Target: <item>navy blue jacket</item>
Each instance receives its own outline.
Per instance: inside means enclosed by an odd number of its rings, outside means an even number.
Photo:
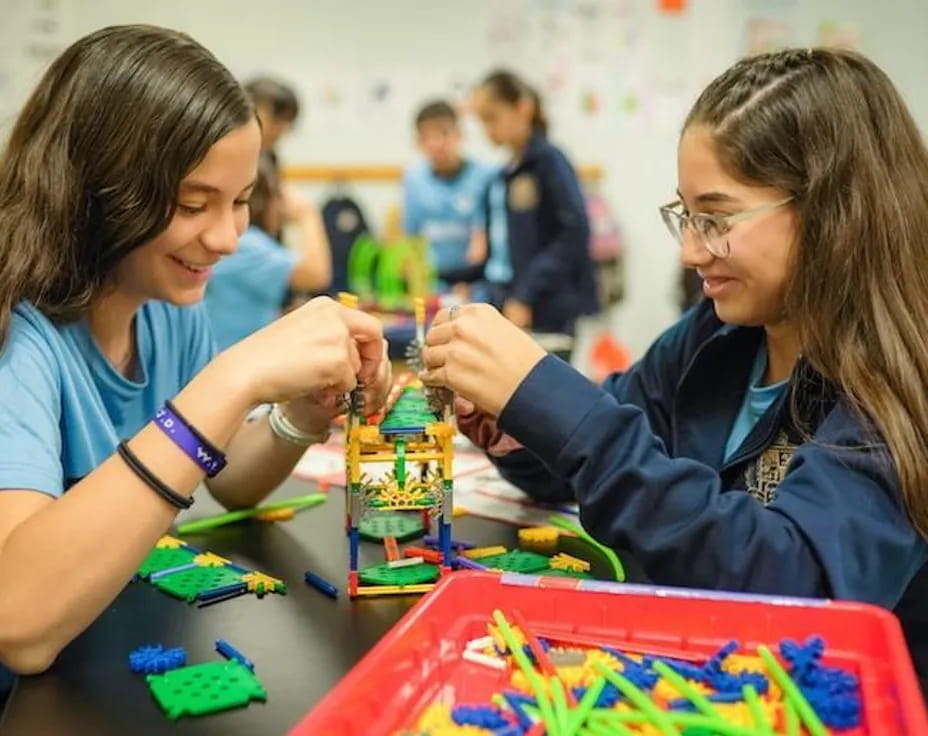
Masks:
[[[564,154],[549,142],[541,132],[536,132],[530,140],[519,164],[501,173],[506,183],[506,202],[509,251],[513,272],[513,279],[506,294],[530,306],[533,313],[533,329],[540,332],[572,332],[578,316],[597,312],[597,290],[589,247],[590,231],[585,204],[577,176]],[[494,212],[489,206],[489,191],[485,205],[488,233]]]
[[[842,395],[801,360],[782,399],[770,407],[730,461],[723,462],[725,444],[743,398],[764,330],[724,325],[716,318],[711,301],[704,301],[660,337],[638,364],[597,387],[554,357],[543,358],[519,387],[499,417],[499,426],[526,447],[496,461],[503,476],[539,500],[577,499],[584,528],[606,545],[630,551],[653,583],[692,587],[864,601],[894,609],[902,621],[920,676],[928,676],[928,547],[907,518],[894,465],[869,424],[853,412]],[[791,403],[812,437],[806,440],[794,421]]]

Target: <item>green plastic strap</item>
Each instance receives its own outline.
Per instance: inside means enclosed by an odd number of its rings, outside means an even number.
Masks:
[[[615,578],[618,582],[624,582],[626,578],[624,567],[615,552],[611,549],[601,544],[590,536],[583,528],[568,521],[562,517],[556,515],[549,517],[549,522],[554,525],[566,530],[572,532],[600,550],[608,560],[613,570]]]
[[[828,736],[828,731],[796,684],[790,677],[766,646],[760,645],[757,650],[766,665],[768,672],[781,688],[786,698],[792,701],[802,721],[812,736]]]

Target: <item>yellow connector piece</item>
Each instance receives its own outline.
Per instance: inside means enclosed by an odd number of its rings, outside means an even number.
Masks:
[[[183,540],[167,535],[163,535],[156,543],[156,548],[161,549],[174,549],[187,546]]]
[[[295,513],[294,508],[282,508],[268,511],[259,514],[255,517],[258,521],[267,522],[273,522],[293,520]]]
[[[562,553],[552,556],[550,563],[550,568],[573,572],[586,572],[590,570],[590,563],[584,560]]]
[[[222,567],[231,562],[229,560],[211,552],[206,552],[195,556],[193,559],[193,563],[202,567]]]
[[[338,299],[339,303],[346,307],[353,309],[357,309],[359,304],[359,299],[357,295],[349,292],[338,292]]]
[[[356,593],[357,596],[372,596],[398,594],[419,594],[427,592],[434,588],[434,584],[420,584],[400,586],[377,585],[369,586],[359,586]]]
[[[504,554],[508,551],[506,547],[499,545],[501,546],[492,546],[476,548],[465,550],[461,553],[467,558],[476,560],[484,557],[502,554]]]
[[[276,586],[283,585],[282,581],[260,572],[255,571],[246,574],[242,576],[242,581],[247,584],[249,592],[255,592],[261,595],[269,592],[273,592]]]

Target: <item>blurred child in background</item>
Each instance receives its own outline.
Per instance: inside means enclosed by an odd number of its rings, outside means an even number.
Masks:
[[[418,146],[425,159],[408,167],[404,174],[404,229],[407,234],[421,236],[428,241],[431,256],[442,290],[452,287],[461,295],[474,300],[481,300],[486,294],[479,284],[468,285],[482,276],[482,248],[478,248],[479,256],[475,259],[468,259],[472,239],[482,237],[482,231],[475,229],[476,213],[484,198],[487,187],[496,172],[495,168],[464,157],[461,150],[462,137],[457,114],[448,102],[439,99],[423,106],[416,115],[415,122]]]
[[[298,98],[292,88],[280,81],[269,77],[259,77],[249,81],[243,86],[251,99],[261,126],[262,134],[262,151],[267,153],[274,167],[279,169],[279,161],[276,150],[279,141],[290,132],[300,113]]]
[[[262,131],[262,152],[273,167],[280,198],[279,216],[273,230],[264,230],[282,246],[286,241],[284,229],[288,224],[304,226],[307,220],[312,219],[321,222],[321,216],[315,206],[303,197],[283,179],[277,147],[282,138],[291,132],[300,114],[299,100],[294,90],[280,80],[269,77],[257,77],[245,84],[244,88],[252,100]],[[296,287],[283,292],[281,303],[282,307],[291,307],[305,300],[296,293],[302,290]],[[322,225],[317,229],[326,247],[330,249],[325,229]],[[311,228],[315,232],[317,228],[314,223]],[[303,297],[313,296],[304,292]],[[306,231],[305,226],[302,231],[305,238]]]
[[[511,72],[497,71],[486,77],[474,91],[474,106],[492,143],[506,148],[511,158],[504,170],[489,186],[485,203],[486,227],[488,246],[485,275],[490,285],[493,303],[517,326],[543,332],[572,334],[577,317],[597,312],[597,291],[589,248],[590,230],[583,197],[577,175],[565,155],[546,139],[547,125],[539,97],[528,85]]]
[[[327,240],[317,209],[305,204],[293,214],[301,242],[298,253],[283,247],[271,234],[280,231],[283,207],[283,198],[276,168],[271,158],[262,152],[255,186],[249,202],[250,225],[239,240],[236,251],[217,263],[207,287],[205,302],[218,348],[222,350],[270,323],[280,315],[283,302],[288,291],[305,292],[321,292],[327,288],[331,277],[331,259]]]

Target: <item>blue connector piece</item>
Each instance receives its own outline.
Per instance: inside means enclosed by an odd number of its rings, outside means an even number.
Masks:
[[[624,668],[622,671],[623,676],[640,688],[649,691],[653,689],[659,678],[659,674],[650,669],[650,662],[654,659],[645,657],[640,663],[628,657],[623,653],[611,647],[603,647],[603,650],[610,654],[622,662]]]
[[[475,570],[488,570],[487,566],[483,565],[478,562],[462,556],[455,556],[452,561],[452,567]]]
[[[650,667],[652,662],[657,658],[678,674],[688,680],[700,681],[704,681],[706,674],[703,666],[698,666],[691,663],[670,658],[664,658],[644,657],[642,664],[646,667]]]
[[[805,645],[800,645],[796,642],[789,640],[783,640],[780,645],[780,651],[783,657],[790,665],[789,670],[791,677],[798,683],[803,684],[808,682],[820,668],[820,660],[824,652],[824,642],[821,637],[813,636],[806,641]]]
[[[215,643],[215,647],[217,652],[227,659],[236,661],[238,662],[253,672],[254,670],[254,664],[239,651],[224,639],[218,639]]]
[[[713,703],[726,704],[731,704],[743,702],[743,692],[720,692],[709,695],[706,695],[707,700]],[[669,702],[668,706],[670,710],[683,711],[696,711],[697,709],[694,703],[688,699],[684,698],[680,698]]]
[[[412,425],[408,426],[386,427],[381,425],[380,429],[380,433],[385,436],[398,435],[420,435],[425,433],[425,426],[418,426]]]
[[[350,530],[349,537],[349,571],[357,571],[359,563],[359,552],[360,536],[359,527],[353,525]],[[358,522],[353,520],[352,524],[356,524]]]
[[[524,702],[519,699],[514,697],[512,693],[504,692],[503,696],[509,706],[512,710],[516,717],[520,726],[526,730],[530,728],[534,725],[534,721],[528,716],[523,707]]]
[[[460,705],[453,708],[451,715],[452,720],[459,726],[469,725],[491,730],[504,727],[509,728],[512,724],[495,708],[490,706]]]
[[[602,689],[594,705],[595,708],[603,709],[604,708],[613,708],[622,697],[620,692],[612,683],[607,682]],[[574,696],[578,702],[582,699],[588,689],[585,687],[581,686],[572,689]]]
[[[305,582],[315,588],[332,598],[337,599],[339,591],[335,585],[329,581],[314,573],[307,571],[304,575]]]
[[[184,648],[180,647],[165,650],[161,644],[141,646],[129,654],[129,665],[132,672],[138,674],[160,674],[184,666],[186,662],[186,652]]]
[[[201,591],[197,596],[197,601],[209,601],[223,597],[227,595],[236,594],[247,590],[247,584],[243,582],[240,582],[214,588],[209,590]]]
[[[706,684],[715,689],[720,693],[742,693],[743,687],[748,684],[752,685],[759,695],[765,695],[769,688],[769,680],[762,674],[757,672],[743,671],[735,674],[721,671],[707,674],[703,680]]]
[[[451,546],[453,549],[460,550],[472,549],[478,546],[477,544],[468,540],[463,540],[451,539]],[[437,548],[440,547],[439,536],[428,535],[423,538],[422,542],[425,546]]]
[[[189,570],[199,566],[194,563],[184,563],[186,564],[179,565],[154,572],[149,575],[149,580],[154,581],[178,572]]]
[[[862,704],[858,679],[852,674],[842,669],[826,667],[821,664],[821,658],[824,652],[824,642],[820,637],[812,636],[802,645],[790,640],[783,640],[780,645],[780,653],[789,665],[789,673],[824,724],[834,729],[846,729],[858,726],[861,721]]]

